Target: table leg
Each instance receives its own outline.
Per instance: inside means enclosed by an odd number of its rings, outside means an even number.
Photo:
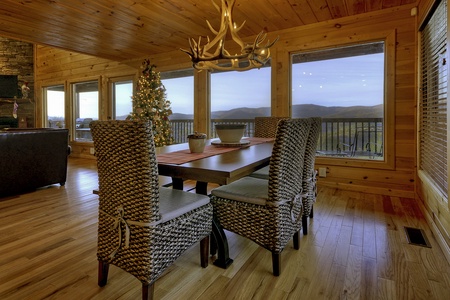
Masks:
[[[208,183],[206,182],[197,181],[196,184],[196,193],[199,194],[207,195],[207,187]]]
[[[211,246],[210,250],[211,254],[215,254],[217,249],[217,258],[213,264],[219,267],[226,269],[234,261],[229,258],[229,250],[228,241],[225,233],[223,229],[219,224],[215,217],[213,220]],[[208,183],[206,182],[197,181],[196,186],[196,193],[200,194],[207,195],[207,187]]]
[[[183,190],[183,180],[182,178],[178,178],[172,177],[172,185],[173,189],[182,190]]]
[[[215,243],[215,247],[218,251],[217,259],[213,263],[214,265],[224,269],[226,269],[232,264],[233,260],[229,258],[229,248],[227,238],[223,229],[217,222],[216,218],[213,218],[213,227],[212,229],[213,239]]]

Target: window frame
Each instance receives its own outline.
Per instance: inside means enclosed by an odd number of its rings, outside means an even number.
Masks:
[[[115,92],[114,88],[116,83],[131,81],[132,83],[132,96],[134,96],[136,88],[136,76],[134,75],[127,75],[129,76],[112,77],[108,78],[108,89],[109,97],[108,106],[107,119],[114,119],[116,118],[115,113],[116,115],[116,103]],[[132,103],[132,99],[130,99],[131,105]],[[133,108],[133,106],[130,107]]]
[[[173,136],[173,144],[183,143],[187,142],[187,136],[195,131],[194,129],[195,109],[195,74],[196,70],[191,67],[189,68],[185,68],[174,70],[169,70],[160,72],[160,76],[161,82],[165,89],[167,99],[171,104],[171,109],[173,114],[178,113],[183,113],[183,112],[174,110],[173,104],[178,102],[173,100],[170,95],[167,86],[167,80],[173,79],[186,78],[192,78],[192,103],[191,101],[192,109],[192,119],[188,118],[182,123],[178,121],[181,119],[173,119],[170,115],[169,118],[171,124]]]
[[[67,93],[67,87],[64,81],[59,83],[46,83],[40,87],[42,100],[42,126],[45,127],[49,127],[48,120],[48,101],[46,92],[48,88],[59,86],[62,86],[64,91],[64,120],[65,126],[62,128],[66,129],[70,129],[70,122],[68,117],[69,113],[67,103],[68,96]]]
[[[235,70],[230,70],[218,71],[216,70],[212,72],[208,72],[209,78],[208,82],[209,86],[209,94],[208,92],[209,100],[209,112],[210,121],[208,134],[211,138],[215,138],[216,134],[214,126],[214,120],[212,117],[213,101],[212,96],[213,98],[213,91],[212,89],[213,81],[212,77],[216,74],[221,74],[225,73],[236,72],[239,74],[244,74],[248,76],[248,71],[242,72]],[[270,59],[264,66],[259,69],[252,69],[251,71],[257,72],[261,69],[268,69],[269,76],[268,80],[269,92],[267,95],[268,99],[267,106],[262,102],[260,107],[268,107],[269,113],[267,117],[271,116],[273,102],[272,100],[273,88],[272,84],[273,68],[271,64],[272,62]],[[245,133],[245,135],[252,136],[254,132],[254,128],[248,128],[251,126],[247,126]],[[228,119],[216,119],[219,123],[223,121],[226,122]],[[240,124],[246,121],[237,119]],[[242,107],[248,107],[243,105]],[[252,117],[247,119],[253,119]],[[237,120],[235,119],[229,119],[231,120]]]
[[[287,52],[289,56],[289,72],[292,73],[291,64],[291,55],[303,52],[309,52],[317,50],[321,50],[332,49],[338,47],[345,47],[353,45],[380,41],[384,41],[385,47],[385,57],[384,98],[384,160],[345,159],[319,156],[316,157],[316,164],[334,166],[340,166],[379,169],[387,169],[391,170],[395,169],[395,104],[395,64],[396,42],[396,36],[395,31],[380,32],[368,35],[363,39],[350,43],[332,43],[318,47],[311,47],[299,50],[290,49]],[[290,110],[292,110],[292,93],[289,93],[289,102]],[[292,91],[292,80],[289,80],[289,91]]]
[[[66,123],[67,125],[70,121],[70,136],[71,136],[70,140],[75,143],[82,144],[87,144],[91,145],[94,141],[84,140],[76,140],[76,114],[77,108],[76,99],[74,99],[74,84],[90,82],[97,81],[98,85],[98,120],[102,120],[103,111],[102,108],[102,103],[101,99],[103,99],[102,92],[102,81],[100,76],[94,76],[92,77],[88,77],[80,79],[71,80],[67,82],[68,88],[70,107],[71,107],[70,114],[70,119]]]

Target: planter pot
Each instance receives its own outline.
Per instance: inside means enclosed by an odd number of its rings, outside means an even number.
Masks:
[[[203,153],[206,143],[206,134],[200,133],[195,132],[194,134],[188,135],[188,140],[189,148],[191,153]]]

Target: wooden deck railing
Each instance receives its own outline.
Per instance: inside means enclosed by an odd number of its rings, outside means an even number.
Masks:
[[[317,150],[318,155],[350,157],[361,157],[366,158],[379,159],[383,157],[383,132],[383,118],[322,118],[322,130],[319,138]],[[171,122],[174,139],[174,143],[183,143],[187,142],[187,135],[193,133],[193,119],[183,119],[181,120],[172,120]],[[213,126],[218,123],[239,124],[247,124],[244,136],[254,137],[254,119],[214,119],[210,121],[213,131],[210,138],[216,138],[217,136]]]

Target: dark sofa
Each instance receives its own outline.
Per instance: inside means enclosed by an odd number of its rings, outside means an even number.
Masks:
[[[68,139],[69,135],[67,129],[53,129],[49,128],[33,129],[23,129],[9,128],[0,130],[0,198],[5,196],[22,193],[33,190],[37,188],[53,184],[65,185],[67,173],[68,147]]]

